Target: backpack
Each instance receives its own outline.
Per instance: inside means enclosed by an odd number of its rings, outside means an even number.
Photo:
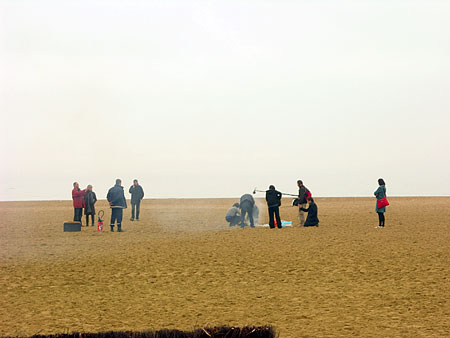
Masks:
[[[312,195],[308,188],[305,187],[305,196],[306,200],[307,198],[312,196]]]

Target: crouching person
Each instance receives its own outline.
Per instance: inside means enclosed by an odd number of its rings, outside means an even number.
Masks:
[[[111,219],[111,232],[114,232],[114,225],[117,220],[117,232],[123,232],[122,229],[123,209],[127,208],[126,200],[124,194],[124,190],[121,184],[121,180],[116,178],[116,185],[109,189],[107,196],[107,199],[112,210]]]
[[[230,227],[233,226],[238,225],[241,220],[240,210],[240,206],[239,203],[236,203],[228,210],[225,218],[227,222],[229,222]]]
[[[311,197],[307,197],[307,202],[309,205],[308,209],[301,207],[300,210],[301,210],[308,213],[306,220],[304,224],[305,227],[312,226],[317,226],[319,225],[318,212],[318,208],[314,201],[315,200]]]

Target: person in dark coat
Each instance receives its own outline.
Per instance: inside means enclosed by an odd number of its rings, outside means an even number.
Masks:
[[[95,221],[94,217],[96,213],[95,210],[95,204],[97,200],[95,192],[93,192],[93,188],[92,185],[88,185],[86,189],[87,193],[84,197],[84,205],[85,205],[84,209],[84,213],[86,217],[86,226],[89,226],[89,216],[91,216],[92,224],[93,227]]]
[[[131,221],[134,221],[136,215],[136,220],[138,221],[139,220],[140,210],[140,203],[144,196],[144,192],[142,186],[139,185],[137,179],[134,179],[133,184],[129,189],[129,193],[131,194],[131,202],[132,210]]]
[[[304,208],[300,208],[303,209],[301,210],[308,213],[306,220],[304,224],[305,227],[313,226],[317,226],[319,225],[318,212],[318,208],[312,197],[307,197],[307,201],[309,205],[308,209]]]
[[[302,180],[298,180],[297,182],[298,188],[299,186],[298,198],[299,216],[299,220],[300,226],[304,226],[305,220],[304,211],[302,211],[302,208],[305,208],[307,203],[307,198],[310,194],[308,189],[304,186]]]
[[[82,212],[84,205],[84,196],[87,194],[86,189],[82,190],[80,190],[78,182],[74,182],[73,185],[72,195],[74,211],[74,222],[78,222],[82,223],[81,219],[82,217]]]
[[[234,226],[240,223],[241,221],[240,211],[240,207],[239,203],[235,203],[227,212],[226,217],[225,216],[226,221],[230,223],[229,226]]]
[[[245,194],[240,197],[241,218],[241,227],[245,227],[245,218],[246,214],[248,215],[250,223],[250,227],[254,228],[253,209],[255,205],[254,197],[250,194]]]
[[[268,207],[269,217],[269,225],[271,229],[275,228],[275,224],[274,219],[276,219],[277,225],[277,227],[281,229],[282,228],[282,224],[279,212],[279,208],[281,204],[282,193],[276,190],[274,186],[270,184],[269,188],[270,189],[266,191],[266,199]]]
[[[124,190],[121,184],[121,180],[116,178],[116,185],[109,189],[107,196],[107,199],[112,210],[111,219],[111,232],[114,232],[114,227],[116,220],[117,222],[118,232],[123,232],[121,227],[122,225],[123,211],[127,206],[126,200],[124,194]]]
[[[379,186],[375,192],[374,191],[375,198],[376,196],[377,201],[382,198],[386,197],[386,189],[384,180],[381,177],[378,181]],[[379,220],[379,224],[378,228],[384,228],[385,224],[385,218],[384,214],[386,211],[386,207],[378,208],[378,204],[377,202],[375,209],[378,215]]]

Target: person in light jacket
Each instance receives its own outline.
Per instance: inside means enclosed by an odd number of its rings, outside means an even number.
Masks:
[[[229,226],[231,227],[236,225],[240,223],[241,222],[240,207],[239,203],[235,203],[227,212],[226,217],[225,216],[226,221],[230,223]]]
[[[377,201],[382,198],[386,197],[386,189],[384,180],[381,177],[378,181],[379,186],[375,192],[374,191],[375,198],[376,196]],[[384,228],[385,224],[385,218],[384,214],[386,211],[386,207],[378,208],[378,203],[376,203],[375,211],[377,212],[379,220],[379,223],[378,228]]]

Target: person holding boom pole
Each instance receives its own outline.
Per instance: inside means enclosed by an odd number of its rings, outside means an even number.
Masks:
[[[280,216],[279,211],[279,207],[281,204],[282,193],[276,190],[274,186],[270,185],[268,190],[266,192],[266,199],[268,207],[269,217],[269,225],[271,229],[275,228],[274,219],[275,218],[276,218],[277,226],[280,230],[282,227],[282,225]]]

